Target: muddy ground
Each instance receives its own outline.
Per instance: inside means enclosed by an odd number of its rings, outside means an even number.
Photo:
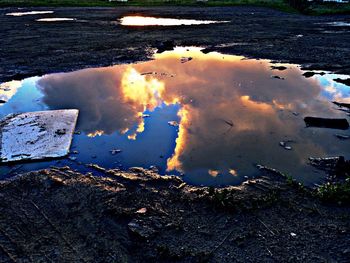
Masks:
[[[242,186],[216,190],[209,188],[198,188],[187,185],[178,178],[161,176],[152,171],[134,168],[127,172],[116,170],[107,171],[96,167],[104,175],[96,177],[92,174],[83,175],[68,168],[57,168],[30,173],[0,184],[0,262],[345,262],[350,262],[350,208],[340,208],[319,203],[306,191],[289,183],[277,174],[268,170],[262,170],[261,178],[245,182]]]
[[[178,178],[158,176],[155,172],[139,169],[123,172],[116,170],[105,171],[96,167],[98,176],[91,174],[83,175],[68,168],[57,168],[22,175],[0,183],[0,262],[350,262],[350,208],[321,203],[307,191],[295,186],[277,174],[265,171],[260,179],[247,182],[240,186],[216,190],[209,188],[197,188],[186,185]],[[151,57],[153,49],[165,41],[173,41],[178,45],[199,45],[227,53],[303,64],[317,68],[350,74],[350,27],[334,27],[323,23],[338,21],[350,22],[350,16],[338,16],[315,17],[284,13],[268,9],[250,7],[206,8],[132,8],[127,7],[118,9],[96,8],[43,8],[57,12],[44,17],[77,17],[77,22],[45,23],[34,22],[34,16],[12,17],[4,15],[17,9],[0,9],[0,82],[48,73],[145,60]],[[223,20],[230,20],[230,23],[222,24],[164,28],[126,28],[117,24],[116,19],[126,14],[142,14],[172,17]]]
[[[12,8],[0,8],[0,82],[15,79],[55,72],[67,71],[89,67],[102,66],[149,59],[152,54],[152,49],[165,41],[173,41],[179,45],[196,45],[212,47],[216,50],[237,55],[244,55],[257,58],[264,58],[302,64],[325,70],[333,70],[340,73],[350,74],[350,26],[336,27],[325,23],[337,21],[350,22],[350,15],[318,16],[305,16],[298,14],[291,14],[265,8],[251,7],[200,8],[196,7],[155,7],[151,8],[137,7],[100,8],[48,8],[32,8],[32,10],[54,10],[55,14],[15,17],[4,15],[19,10]],[[166,17],[220,20],[230,21],[229,23],[193,26],[136,28],[122,27],[117,23],[117,19],[130,14],[150,15]],[[79,19],[74,22],[58,22],[52,23],[38,22],[34,19],[42,17],[65,17]],[[27,11],[27,8],[19,11]]]

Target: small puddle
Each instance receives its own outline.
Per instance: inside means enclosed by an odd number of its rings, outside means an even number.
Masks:
[[[8,13],[5,15],[10,16],[19,16],[34,15],[47,14],[51,14],[55,12],[53,11],[29,11],[27,12],[16,12]]]
[[[330,22],[325,24],[333,26],[345,27],[343,26],[347,27],[350,26],[350,22]]]
[[[151,17],[135,16],[126,16],[120,19],[120,24],[124,26],[173,26],[194,25],[208,24],[221,23],[226,23],[230,21],[220,21],[204,20],[184,19],[162,18]]]
[[[54,22],[69,21],[74,21],[77,19],[73,18],[41,18],[43,19],[38,19],[35,21],[42,22]]]
[[[305,78],[298,65],[274,64],[267,60],[257,60],[212,52],[204,55],[199,48],[188,47],[155,54],[155,59],[147,62],[109,67],[84,69],[75,72],[54,74],[1,84],[0,95],[7,102],[0,105],[0,117],[19,112],[65,109],[79,109],[80,113],[70,155],[64,159],[0,167],[2,178],[11,173],[67,164],[84,172],[84,164],[93,163],[109,168],[127,169],[134,166],[157,167],[161,174],[181,174],[185,181],[195,184],[212,185],[238,184],[248,177],[253,177],[259,174],[256,164],[263,164],[295,177],[307,184],[321,181],[325,174],[308,165],[308,157],[344,156],[350,159],[349,140],[340,140],[335,134],[349,135],[349,131],[320,128],[306,128],[303,118],[307,116],[334,118],[348,118],[346,113],[338,110],[332,101],[350,102],[350,87],[332,79],[348,77],[328,73]]]

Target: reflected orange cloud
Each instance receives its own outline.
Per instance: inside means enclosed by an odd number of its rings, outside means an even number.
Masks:
[[[248,60],[238,56],[223,55],[215,52],[204,54],[197,48],[177,48],[173,51],[155,54],[155,60],[132,65],[83,70],[76,72],[44,76],[38,83],[44,95],[43,101],[52,108],[67,107],[80,109],[79,128],[88,134],[95,135],[103,133],[108,134],[118,131],[122,134],[126,132],[129,139],[135,140],[138,134],[144,132],[145,126],[142,116],[145,110],[152,111],[163,104],[178,104],[180,108],[178,115],[180,119],[174,152],[167,162],[167,171],[177,170],[186,173],[205,173],[212,177],[216,170],[220,175],[234,176],[254,173],[253,162],[266,164],[277,169],[301,172],[296,167],[304,164],[309,156],[324,156],[332,143],[328,138],[333,135],[324,130],[319,130],[317,136],[313,136],[304,127],[302,116],[315,114],[330,117],[338,117],[342,112],[333,110],[329,102],[321,96],[321,87],[316,80],[303,78],[301,69],[289,64],[287,71],[271,71],[271,62],[264,60]],[[293,140],[293,151],[287,151],[278,144],[284,140]],[[284,80],[270,77],[277,74]],[[184,63],[183,57],[192,58]],[[293,114],[298,113],[299,118]]]

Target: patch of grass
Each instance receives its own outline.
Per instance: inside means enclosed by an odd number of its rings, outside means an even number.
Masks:
[[[350,177],[347,177],[344,182],[328,183],[324,184],[318,188],[315,192],[315,195],[322,201],[328,203],[335,203],[339,205],[350,205]]]

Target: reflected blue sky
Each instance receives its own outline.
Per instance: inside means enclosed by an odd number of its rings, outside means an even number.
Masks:
[[[155,59],[147,62],[48,75],[26,79],[19,83],[13,83],[12,91],[0,89],[0,95],[8,101],[0,106],[0,118],[12,113],[53,109],[76,108],[80,110],[77,126],[79,133],[74,135],[70,155],[63,159],[19,164],[1,165],[0,172],[3,179],[13,173],[56,166],[69,165],[83,172],[90,170],[85,164],[94,163],[104,167],[125,169],[136,166],[148,168],[155,165],[162,174],[179,174],[189,183],[200,185],[220,185],[237,184],[249,177],[253,177],[259,174],[255,164],[263,164],[279,170],[309,184],[321,181],[325,175],[307,164],[308,157],[344,156],[350,159],[349,142],[340,140],[333,135],[339,131],[328,129],[305,128],[303,117],[310,116],[348,118],[346,114],[338,110],[330,101],[350,102],[350,87],[332,80],[347,77],[328,73],[307,78],[302,76],[303,72],[297,65],[285,65],[288,69],[283,71],[270,69],[273,64],[266,60],[256,60],[216,53],[202,54],[200,48],[181,48],[155,55]],[[287,150],[280,146],[280,142],[286,142],[293,150]],[[169,125],[168,121],[175,121],[179,126]],[[112,155],[111,150],[122,150]]]

